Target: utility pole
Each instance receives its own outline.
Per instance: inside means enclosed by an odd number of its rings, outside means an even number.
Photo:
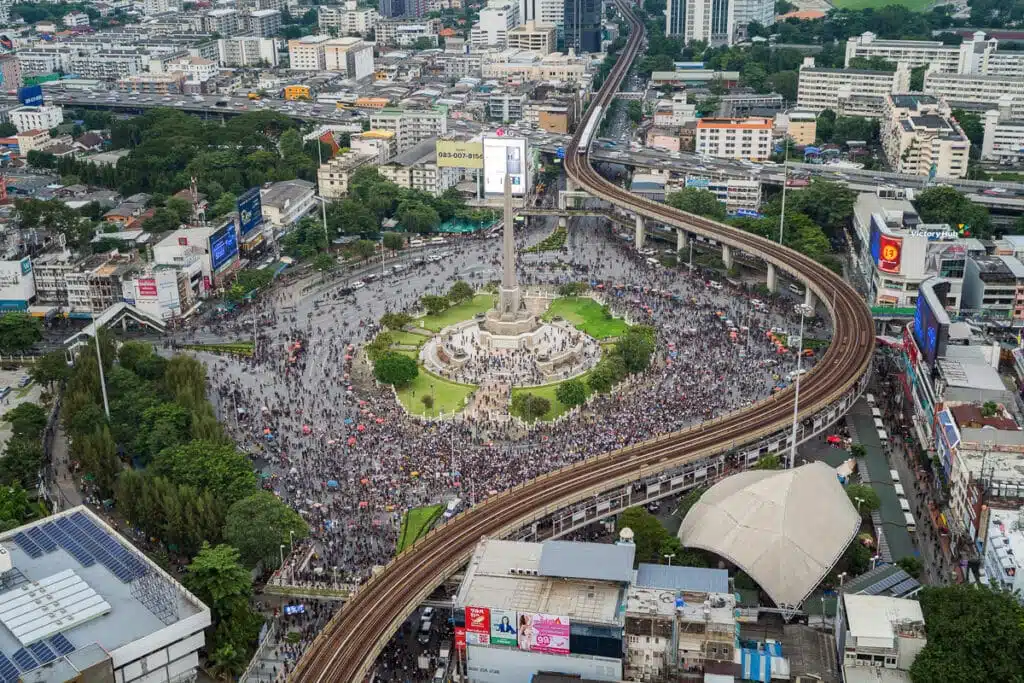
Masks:
[[[799,342],[797,350],[798,358],[797,363],[795,383],[795,392],[792,425],[792,440],[788,465],[789,469],[793,469],[795,465],[797,442],[798,414],[800,382],[801,376],[803,338],[806,307],[802,305],[800,307],[800,315]]]
[[[110,414],[108,398],[105,382],[105,378],[101,353],[99,335],[100,327],[94,318],[93,324],[94,330],[94,336],[101,387],[105,416],[109,422]]]
[[[784,177],[784,181],[782,194],[780,218],[779,233],[779,244],[783,244],[784,223],[786,196],[786,191],[788,184],[788,157],[789,139],[787,135],[784,142],[785,146]]]

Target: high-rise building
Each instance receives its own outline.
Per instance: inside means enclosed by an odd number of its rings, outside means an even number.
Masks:
[[[686,0],[668,0],[666,11],[666,37],[681,36],[685,35]]]
[[[737,31],[745,33],[747,27],[750,23],[755,21],[765,26],[773,25],[775,16],[773,0],[733,0],[734,8],[734,25]]]
[[[564,0],[564,27],[565,45],[567,49],[572,48],[578,53],[587,53],[600,52],[601,46],[601,0]]]
[[[733,40],[735,0],[669,0],[667,7],[666,36],[683,36],[686,43],[701,41],[711,44],[730,44]]]
[[[536,1],[534,18],[539,23],[556,26],[559,30],[564,26],[564,11],[565,5],[564,0],[533,0]],[[527,19],[531,18],[527,9]]]
[[[405,0],[380,0],[379,5],[379,13],[381,17],[388,18],[393,18],[403,16],[405,13]]]

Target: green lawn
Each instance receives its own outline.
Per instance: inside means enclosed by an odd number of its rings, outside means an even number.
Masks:
[[[478,294],[471,300],[452,307],[438,315],[427,315],[421,318],[417,322],[427,329],[437,332],[446,327],[465,320],[471,319],[478,313],[483,313],[494,306],[494,297],[490,294]]]
[[[870,8],[881,8],[890,5],[902,5],[913,11],[924,11],[934,4],[934,0],[832,0],[832,5],[838,9],[843,9],[858,10]]]
[[[562,297],[554,300],[542,317],[548,322],[555,316],[560,316],[571,323],[578,329],[598,340],[602,339],[619,336],[625,332],[629,326],[624,320],[617,318],[608,318],[604,315],[601,304],[592,299],[584,297]]]
[[[473,385],[455,383],[427,372],[421,365],[419,374],[410,385],[397,390],[398,399],[410,413],[430,417],[438,416],[441,411],[449,415],[462,410],[465,406],[465,398],[471,394],[477,387]],[[424,395],[434,395],[434,407],[428,411],[421,400]]]
[[[428,336],[402,331],[388,331],[393,341],[393,345],[407,345],[419,347],[423,345],[429,338]]]
[[[419,355],[417,351],[402,349],[391,348],[390,351],[403,355],[418,361]]]
[[[416,508],[410,508],[403,516],[397,546],[397,552],[401,552],[407,547],[411,545],[418,539],[427,533],[431,525],[441,514],[445,506],[438,504]]]
[[[568,411],[569,407],[560,402],[555,395],[560,382],[550,384],[530,387],[513,388],[511,392],[512,396],[519,394],[531,394],[545,398],[550,402],[550,410],[538,419],[545,421],[551,421]],[[574,379],[578,379],[583,382],[587,389],[587,396],[591,393],[586,381],[590,373],[588,372]]]

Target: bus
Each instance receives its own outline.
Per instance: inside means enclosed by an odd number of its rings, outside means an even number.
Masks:
[[[456,515],[461,509],[462,502],[460,498],[455,498],[447,504],[445,512],[443,514],[444,519],[450,519]]]
[[[916,524],[914,518],[910,512],[905,512],[904,515],[905,522],[908,533],[914,533],[916,530]]]

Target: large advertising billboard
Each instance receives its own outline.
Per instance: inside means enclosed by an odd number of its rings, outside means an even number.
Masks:
[[[483,143],[479,141],[468,141],[438,140],[436,144],[436,162],[438,167],[451,167],[467,169],[482,169],[484,165]]]
[[[568,618],[546,614],[518,613],[518,638],[519,648],[526,651],[553,654],[570,654],[570,623]]]
[[[475,645],[488,645],[490,637],[490,612],[488,608],[480,607],[466,606],[465,611],[466,635],[467,643]]]
[[[499,609],[492,609],[490,612],[490,644],[501,645],[518,646],[518,641],[517,614],[515,611]]]
[[[18,89],[18,99],[21,104],[27,106],[42,106],[44,102],[44,98],[42,89],[40,85],[29,85]]]
[[[571,657],[500,647],[469,647],[466,660],[469,680],[475,683],[507,683],[533,680],[538,671],[556,672],[568,677],[577,676],[587,680],[617,682],[623,679],[621,654],[616,658],[596,656]]]
[[[222,267],[231,262],[238,253],[238,241],[234,221],[230,220],[210,236],[209,241],[212,268],[214,272],[220,271]]]
[[[256,187],[251,189],[240,196],[237,201],[237,208],[239,215],[239,220],[241,235],[244,238],[263,224],[263,219],[260,190]]]
[[[525,138],[497,137],[486,137],[483,141],[484,193],[489,194],[503,194],[506,173],[511,177],[511,191],[514,196],[523,196],[527,193],[528,177],[526,142]]]
[[[158,295],[158,290],[155,278],[139,278],[137,282],[138,298],[146,298],[157,299]]]
[[[893,237],[882,233],[874,216],[871,218],[871,241],[870,245],[872,258],[879,270],[883,272],[896,274],[900,273],[903,239],[897,237]]]
[[[928,280],[919,287],[913,326],[913,335],[926,363],[933,367],[937,357],[945,356],[949,328],[948,315],[942,307],[938,297],[946,297],[950,288],[949,281],[940,281],[935,284]]]

